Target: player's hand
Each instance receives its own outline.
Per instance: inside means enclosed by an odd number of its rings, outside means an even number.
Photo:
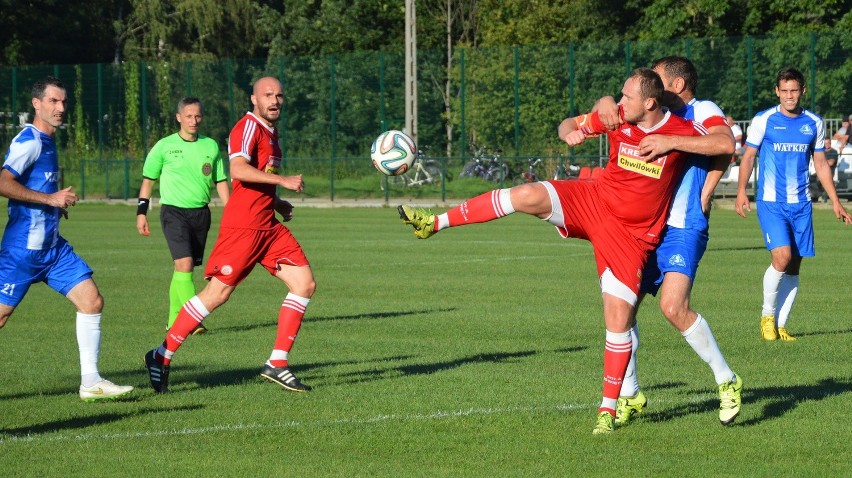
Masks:
[[[68,212],[66,208],[60,208],[60,213],[61,217],[67,220],[68,220],[69,217]]]
[[[746,217],[745,211],[751,212],[750,201],[745,193],[738,193],[735,202],[735,209],[737,213],[742,217]]]
[[[137,216],[137,229],[140,234],[144,236],[149,236],[150,233],[147,218],[147,216],[141,214]]]
[[[839,202],[835,201],[833,205],[834,212],[837,219],[841,221],[848,226],[848,225],[852,224],[852,217]]]
[[[56,192],[49,195],[49,205],[54,207],[65,208],[75,205],[75,204],[79,198],[72,190],[71,185],[69,187]]]
[[[582,131],[578,130],[565,134],[562,138],[564,142],[571,146],[574,146],[585,143],[586,138]]]
[[[623,123],[620,115],[618,106],[613,97],[607,96],[602,98],[598,101],[597,108],[598,115],[601,122],[605,125],[607,129],[612,131],[618,129]]]
[[[639,144],[640,159],[647,162],[652,160],[671,151],[674,143],[672,136],[662,135],[648,135],[641,140]]]
[[[288,222],[292,219],[293,215],[293,205],[288,201],[278,199],[280,200],[276,201],[275,210],[281,215],[284,222]]]
[[[286,176],[282,177],[281,186],[287,189],[292,190],[298,192],[304,192],[304,183],[302,179],[302,175],[297,175],[295,176]]]

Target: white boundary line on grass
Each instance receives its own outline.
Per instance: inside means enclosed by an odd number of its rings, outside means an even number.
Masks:
[[[394,421],[417,421],[476,416],[484,416],[514,413],[525,413],[578,410],[597,407],[593,404],[578,404],[559,404],[554,406],[489,408],[474,408],[451,411],[438,411],[427,414],[397,415],[393,414],[362,418],[345,418],[330,420],[300,421],[291,421],[274,424],[241,423],[220,425],[205,427],[176,429],[156,431],[98,434],[94,433],[55,436],[40,434],[36,435],[0,437],[0,444],[16,442],[32,443],[68,442],[77,441],[84,442],[101,440],[128,439],[192,435],[223,432],[234,432],[250,430],[269,430],[299,427],[320,427],[342,425],[360,425]]]

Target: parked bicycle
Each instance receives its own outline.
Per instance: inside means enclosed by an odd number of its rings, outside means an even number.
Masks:
[[[542,158],[531,158],[526,162],[528,163],[527,167],[514,177],[513,182],[514,185],[537,182],[546,179],[546,176],[541,168],[542,162]]]
[[[498,148],[492,151],[487,147],[479,147],[471,143],[471,146],[474,151],[473,159],[465,165],[458,177],[467,177],[480,178],[487,181],[498,182],[504,181],[509,176],[509,167],[501,159],[502,150]]]
[[[388,185],[399,185],[405,187],[415,187],[424,185],[439,184],[442,178],[441,166],[439,161],[434,159],[428,159],[424,151],[428,146],[423,149],[417,149],[416,158],[411,169],[402,175],[396,176],[388,177]],[[384,190],[384,183],[382,183],[382,190]]]

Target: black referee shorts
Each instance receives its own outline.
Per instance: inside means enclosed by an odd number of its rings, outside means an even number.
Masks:
[[[211,224],[211,213],[209,207],[205,206],[200,208],[182,208],[163,204],[160,211],[160,223],[173,260],[189,257],[193,259],[194,267],[202,264],[207,237]]]

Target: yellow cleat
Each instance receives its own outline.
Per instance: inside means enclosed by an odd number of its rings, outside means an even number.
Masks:
[[[778,339],[778,332],[775,326],[775,317],[772,315],[766,315],[761,317],[761,328],[762,338],[767,341],[773,341]]]
[[[436,216],[430,213],[431,211],[421,208],[415,208],[405,205],[400,205],[397,209],[401,219],[405,224],[409,224],[413,226],[415,236],[421,239],[427,239],[437,232],[435,229]]]
[[[782,341],[790,342],[798,340],[794,336],[790,335],[788,331],[784,327],[780,327],[777,329],[779,338]]]
[[[742,401],[741,396],[743,385],[741,378],[736,373],[730,382],[719,385],[720,410],[719,415],[720,422],[724,425],[730,425],[736,418],[739,415]]]
[[[592,433],[596,435],[601,434],[608,434],[613,432],[615,427],[614,421],[614,417],[608,412],[600,412],[597,419],[597,423]]]
[[[641,391],[638,391],[636,395],[632,397],[618,397],[615,422],[616,425],[620,426],[628,423],[633,417],[642,413],[647,404],[647,399]]]

